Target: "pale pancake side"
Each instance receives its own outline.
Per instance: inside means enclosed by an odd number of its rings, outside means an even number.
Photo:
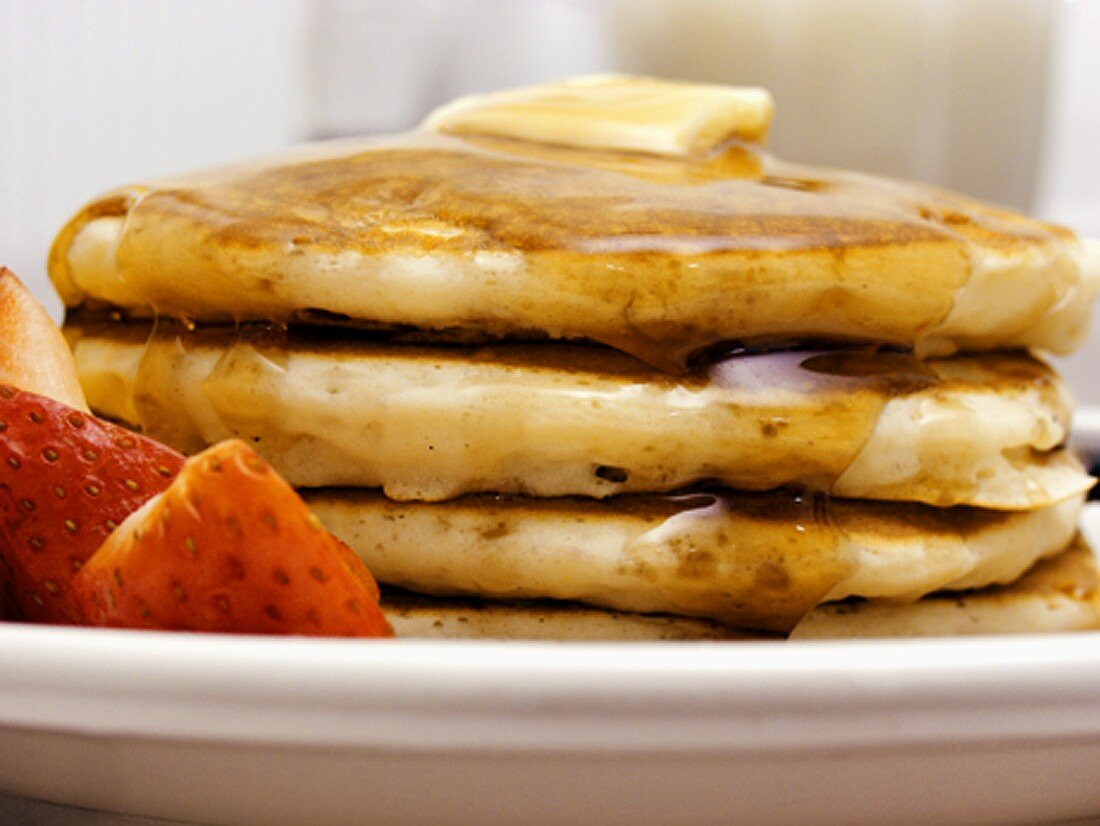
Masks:
[[[473,329],[497,335],[531,332],[604,342],[669,370],[682,369],[689,356],[718,342],[807,338],[888,342],[932,353],[1031,345],[1065,353],[1083,340],[1092,298],[1100,286],[1100,257],[1066,231],[921,185],[778,162],[753,147],[734,144],[715,155],[689,160],[634,153],[590,151],[492,138],[466,138],[424,133],[322,146],[263,161],[117,190],[87,205],[59,234],[50,256],[50,277],[69,308],[91,301],[201,320],[291,320],[318,311],[368,323]]]
[[[948,636],[1068,632],[1100,629],[1100,582],[1093,553],[1078,539],[1066,552],[1040,562],[1013,584],[963,592],[933,593],[913,603],[858,601],[818,606],[795,628],[789,639],[915,636]],[[426,638],[579,641],[674,641],[767,640],[775,638],[758,633],[741,631],[694,618],[609,611],[572,603],[543,601],[511,602],[418,596],[406,592],[383,594],[383,608],[399,638]]]
[[[296,486],[382,487],[390,498],[440,500],[471,492],[510,492],[541,496],[596,496],[678,489],[702,479],[754,490],[796,483],[850,497],[1017,509],[1045,506],[1079,494],[1092,484],[1077,461],[1062,449],[1072,405],[1065,387],[1043,363],[1020,354],[994,354],[919,362],[909,355],[871,351],[787,352],[725,359],[693,375],[674,379],[609,348],[563,344],[436,347],[252,332],[186,331],[163,324],[148,342],[140,327],[67,328],[92,407],[188,453],[229,437],[245,438]]]
[[[382,604],[384,612],[399,638],[493,639],[572,641],[659,641],[767,639],[762,633],[736,630],[711,621],[680,616],[643,614],[594,608],[575,603],[545,600],[531,601],[495,601],[453,597],[430,597],[406,592],[389,590],[383,593]]]
[[[1096,557],[1083,538],[1079,536],[1066,552],[1038,563],[1016,582],[972,591],[936,593],[910,604],[855,600],[820,606],[808,615],[791,633],[791,639],[875,637],[958,636],[964,635],[1046,633],[1100,629],[1100,577],[1097,572]]]
[[[1004,512],[845,500],[786,492],[699,494],[670,497],[634,495],[605,500],[472,496],[441,503],[396,502],[363,490],[303,491],[307,502],[324,524],[360,555],[379,581],[423,593],[479,596],[492,599],[544,598],[576,601],[617,610],[703,617],[736,627],[788,632],[818,603],[855,596],[913,599],[943,588],[969,588],[1013,580],[1038,559],[1059,552],[1073,537],[1081,504],[1079,497],[1033,512]]]

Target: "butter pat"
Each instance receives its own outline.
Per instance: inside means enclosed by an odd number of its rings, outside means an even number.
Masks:
[[[771,95],[763,88],[693,84],[616,75],[601,75],[459,99],[432,112],[422,125],[425,129],[448,134],[510,138],[594,150],[643,152],[682,158],[703,157],[732,138],[761,143],[766,135],[774,107]]]

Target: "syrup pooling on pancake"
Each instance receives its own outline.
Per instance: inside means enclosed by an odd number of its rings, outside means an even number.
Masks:
[[[630,495],[604,500],[476,495],[438,503],[396,502],[376,493],[346,489],[304,492],[316,515],[362,557],[381,582],[428,594],[481,596],[487,599],[569,599],[618,610],[705,617],[735,627],[785,632],[817,604],[850,596],[911,600],[941,588],[969,588],[1014,580],[1039,558],[1059,552],[1072,538],[1081,504],[1080,496],[1049,508],[1016,513],[836,499],[819,494],[783,491],[760,494],[719,490],[672,496]]]
[[[664,521],[624,544],[624,571],[651,582],[653,588],[670,606],[670,613],[712,616],[734,627],[763,628],[780,631],[791,628],[849,574],[855,563],[839,534],[846,528],[831,518],[829,498],[821,494],[798,492],[770,498],[765,502],[741,497],[731,500],[720,495],[668,497],[670,503],[683,509],[666,517]],[[782,517],[790,529],[785,542],[775,542],[776,537],[750,530],[734,531],[732,508],[737,509],[736,519],[760,520],[757,505],[769,509],[768,518]]]
[[[1071,457],[1057,449],[1065,437],[1070,405],[1064,389],[1044,364],[1019,353],[920,362],[909,354],[861,349],[825,352],[798,351],[720,356],[683,377],[668,376],[609,348],[562,344],[500,344],[491,347],[391,344],[383,340],[260,328],[186,330],[163,320],[147,345],[140,327],[70,327],[78,368],[93,406],[189,453],[225,437],[246,438],[295,485],[383,487],[392,498],[437,500],[476,491],[605,497],[617,493],[674,490],[707,478],[750,490],[797,484],[853,496],[1012,508],[1047,505],[1085,490],[1091,482]]]

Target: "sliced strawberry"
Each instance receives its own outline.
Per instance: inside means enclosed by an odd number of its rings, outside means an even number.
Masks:
[[[0,327],[4,332],[0,342],[0,382],[13,385],[60,401],[84,412],[88,410],[80,383],[74,358],[64,337],[45,309],[33,296],[14,273],[0,265]]]
[[[377,586],[361,561],[323,527],[292,488],[242,441],[226,441],[189,460],[173,485],[120,526],[73,580],[73,587],[87,620],[94,625],[172,630],[340,636],[388,636],[393,634],[377,603]]]
[[[119,523],[151,497],[167,487],[182,466],[185,457],[167,447],[51,399],[0,384],[0,539],[0,546],[12,578],[11,606],[27,620],[66,623],[78,623],[82,618],[70,589],[70,580]]]

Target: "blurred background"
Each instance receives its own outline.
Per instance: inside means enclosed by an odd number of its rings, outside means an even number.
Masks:
[[[99,191],[133,180],[220,162],[307,140],[409,128],[434,106],[454,96],[586,72],[627,71],[698,80],[765,85],[779,103],[770,143],[775,153],[800,161],[838,165],[925,180],[1069,225],[1084,234],[1100,237],[1100,2],[1089,0],[482,0],[0,0],[0,259],[22,276],[56,316],[61,310],[45,279],[45,256],[53,234],[80,205]],[[1062,363],[1082,400],[1100,405],[1100,335],[1085,351]]]

